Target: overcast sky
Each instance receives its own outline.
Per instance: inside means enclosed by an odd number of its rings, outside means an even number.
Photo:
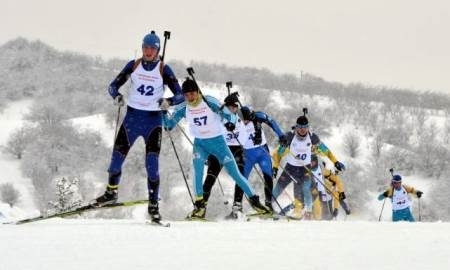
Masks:
[[[187,63],[191,60],[202,60],[213,63],[223,63],[235,66],[265,67],[278,73],[285,72],[299,74],[303,71],[322,77],[327,80],[345,82],[361,82],[371,85],[380,85],[446,92],[450,94],[450,0],[375,0],[371,1],[359,0],[281,0],[277,1],[257,0],[248,1],[240,0],[166,0],[162,1],[140,0],[117,1],[113,0],[0,0],[0,44],[19,36],[31,39],[38,39],[60,50],[76,51],[108,58],[118,57],[126,59],[133,59],[137,49],[139,55],[142,38],[149,30],[154,29],[162,36],[164,29],[172,32],[166,53],[167,59],[178,59]]]

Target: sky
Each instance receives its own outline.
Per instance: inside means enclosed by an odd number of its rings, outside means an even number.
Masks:
[[[450,2],[443,0],[383,0],[371,1],[349,0],[332,1],[286,0],[282,1],[254,0],[249,1],[233,0],[222,1],[194,0],[189,1],[179,0],[152,1],[136,0],[123,1],[109,0],[83,0],[71,1],[49,0],[0,0],[0,44],[19,36],[31,39],[38,39],[60,50],[77,51],[101,57],[131,59],[140,54],[140,47],[143,36],[153,29],[162,36],[163,31],[171,31],[171,37],[167,45],[166,59],[177,59],[188,63],[192,60],[226,64],[233,66],[248,66],[269,69],[277,73],[292,73],[298,75],[305,71],[331,81],[347,82],[360,82],[374,86],[382,85],[386,86],[438,91],[450,93],[450,77],[447,73],[450,69],[450,35],[446,34],[450,23]]]

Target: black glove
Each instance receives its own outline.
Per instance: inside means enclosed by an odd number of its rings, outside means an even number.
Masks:
[[[288,141],[286,135],[282,135],[281,137],[280,135],[279,142],[280,146],[285,147],[289,146],[288,145]]]
[[[262,137],[260,136],[254,136],[252,139],[254,144],[256,145],[260,145],[262,142]]]
[[[418,198],[422,198],[420,197],[424,194],[423,193],[422,191],[417,191],[416,194]]]
[[[345,170],[345,165],[342,163],[338,161],[336,161],[334,165],[335,167],[338,171],[342,171]]]
[[[340,192],[339,195],[339,201],[341,201],[345,199],[346,197],[345,193],[344,192]]]
[[[121,107],[124,106],[125,102],[122,94],[119,93],[114,99],[114,105]]]
[[[228,122],[223,125],[226,127],[227,131],[231,131],[230,132],[234,130],[235,128],[235,124],[231,123],[232,122]]]
[[[388,197],[388,191],[385,191],[383,194],[384,197]]]
[[[273,167],[272,169],[273,171],[273,176],[272,174],[274,180],[277,176],[278,172],[278,168]]]

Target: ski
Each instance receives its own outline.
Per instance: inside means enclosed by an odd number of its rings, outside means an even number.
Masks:
[[[152,220],[148,221],[147,220],[146,224],[154,226],[166,227],[170,227],[172,225],[168,222],[156,221],[150,221]]]
[[[185,221],[193,221],[208,222],[214,222],[211,220],[209,220],[205,218],[193,217],[187,217],[186,216]]]
[[[41,215],[36,217],[19,220],[5,223],[3,224],[16,224],[16,225],[28,223],[60,217],[62,218],[91,211],[121,207],[126,207],[133,206],[141,204],[148,203],[148,200],[136,200],[132,201],[118,202],[115,203],[98,206],[94,204],[89,204],[73,209],[66,211],[48,215]]]
[[[251,213],[246,215],[246,220],[249,221],[255,218],[257,218],[265,220],[270,219],[274,220],[278,220],[278,218],[271,213]]]

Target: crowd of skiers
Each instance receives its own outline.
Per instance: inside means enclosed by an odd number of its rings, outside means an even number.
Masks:
[[[161,43],[159,38],[153,31],[144,37],[142,44],[142,57],[136,60],[130,60],[109,86],[109,93],[117,106],[124,106],[126,101],[118,89],[130,78],[131,86],[128,98],[126,115],[117,133],[108,170],[109,176],[105,193],[95,200],[95,204],[102,205],[116,202],[123,164],[130,149],[137,138],[142,136],[145,142],[148,195],[149,199],[148,212],[153,221],[161,220],[158,203],[160,182],[159,169],[159,157],[163,127],[170,132],[183,117],[187,121],[190,133],[193,137],[194,197],[194,210],[187,216],[192,219],[205,219],[208,200],[217,177],[223,166],[235,182],[234,199],[231,213],[226,218],[237,219],[242,215],[242,206],[244,194],[247,198],[250,206],[260,215],[270,216],[276,213],[298,219],[328,220],[337,216],[341,206],[347,215],[351,213],[339,174],[345,167],[315,133],[311,132],[306,108],[296,120],[293,128],[286,132],[267,114],[242,105],[236,93],[229,94],[222,103],[214,97],[204,95],[197,84],[192,71],[181,87],[171,67],[163,62],[164,54],[160,56]],[[412,188],[397,185],[400,176],[394,175],[392,187],[379,196],[380,200],[386,197],[392,198],[394,215],[393,220],[413,220],[411,213],[403,209],[409,209],[407,193],[415,193],[419,198],[423,193]],[[247,179],[254,168],[264,183],[264,201],[263,203]],[[269,126],[278,137],[278,146],[270,153],[262,124]],[[292,203],[285,208],[280,205],[277,198],[283,193],[290,195],[285,189],[292,183],[293,189]],[[166,84],[173,94],[171,98],[163,98]],[[333,168],[328,168],[322,158],[328,159],[333,164]],[[203,180],[205,163],[208,164],[207,177]],[[170,106],[175,106],[172,114],[168,113]],[[262,174],[255,168],[258,164]]]

